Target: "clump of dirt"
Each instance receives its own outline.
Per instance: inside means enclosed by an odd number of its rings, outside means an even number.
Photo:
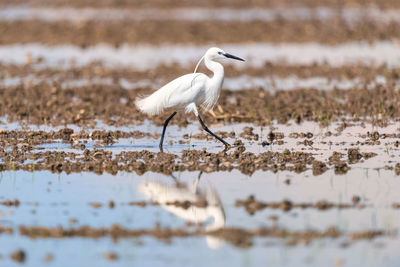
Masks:
[[[206,200],[201,200],[194,202],[192,202],[187,200],[185,201],[179,201],[167,202],[164,204],[172,206],[179,207],[186,210],[193,206],[195,207],[204,208],[208,206],[208,204]]]
[[[0,202],[0,205],[8,206],[8,207],[12,206],[17,207],[20,205],[20,201],[17,199],[13,200],[15,201],[7,200]]]
[[[364,152],[363,154],[362,152],[362,157],[365,159],[367,159],[377,156],[377,153],[371,152]]]
[[[301,138],[305,138],[309,139],[313,138],[313,134],[310,132],[305,133],[303,132],[298,133],[296,132],[292,132],[294,133],[290,133],[289,136],[291,138],[296,138],[294,139]]]
[[[366,239],[370,240],[373,239],[378,236],[382,236],[384,233],[384,231],[380,230],[371,230],[367,231],[363,231],[356,233],[349,234],[349,238],[352,240]]]
[[[313,163],[312,167],[313,171],[313,175],[315,176],[323,174],[324,172],[328,170],[328,169],[325,163],[324,163],[320,161],[314,160]]]
[[[14,232],[13,228],[9,227],[6,227],[0,226],[0,233],[13,234]]]
[[[396,163],[395,167],[395,171],[396,175],[400,175],[400,163]]]
[[[104,258],[108,259],[106,260],[114,261],[118,259],[118,255],[116,253],[112,252],[108,252],[104,253]]]
[[[347,171],[351,168],[344,162],[336,162],[334,166],[335,174],[343,174],[347,173]]]
[[[11,259],[17,262],[24,263],[26,259],[26,255],[25,251],[21,250],[18,250],[14,252],[10,255]]]
[[[396,209],[400,209],[400,203],[394,203],[390,206],[392,206],[392,208]]]
[[[373,152],[366,152],[360,153],[360,152],[358,148],[349,148],[348,151],[348,160],[349,164],[354,164],[360,162],[361,159],[369,159],[376,156],[377,154]]]
[[[239,134],[239,136],[245,139],[250,140],[258,141],[259,139],[259,135],[254,133],[253,130],[254,130],[253,127],[244,127],[243,130],[243,132]]]
[[[311,146],[313,145],[313,141],[305,139],[305,140],[297,142],[297,145]]]
[[[376,141],[379,140],[380,136],[379,132],[375,131],[376,132],[368,132],[367,135],[372,141]]]
[[[334,151],[331,157],[329,157],[329,164],[334,166],[335,174],[345,174],[350,168],[346,163],[340,159],[345,155],[342,153]]]
[[[353,205],[354,205],[358,204],[361,200],[361,197],[356,195],[352,197],[352,199]]]
[[[133,202],[134,201],[128,203],[129,206],[135,206],[142,207],[142,208],[147,206],[148,204],[147,202],[143,201],[139,201]],[[155,204],[159,205],[156,203],[151,203],[153,205],[157,205]]]
[[[92,202],[94,203],[90,203],[88,204],[94,208],[100,208],[104,205],[102,203],[96,202]]]
[[[353,164],[359,162],[360,160],[363,156],[360,152],[359,149],[353,148],[349,149],[348,150],[348,159],[350,164]]]

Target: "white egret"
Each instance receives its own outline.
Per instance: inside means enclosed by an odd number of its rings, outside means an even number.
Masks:
[[[175,110],[164,122],[162,134],[159,146],[162,153],[163,151],[163,143],[165,132],[169,122],[176,114],[178,110],[185,109],[186,113],[193,112],[198,119],[204,130],[224,144],[226,148],[231,147],[228,143],[216,135],[205,125],[198,112],[197,106],[201,106],[206,111],[212,109],[216,103],[219,97],[224,79],[224,69],[222,65],[216,61],[228,58],[243,61],[245,60],[227,53],[219,48],[213,47],[208,50],[198,63],[193,73],[182,76],[170,82],[152,94],[144,98],[139,98],[136,102],[137,107],[144,113],[151,115],[161,114],[166,108],[174,108]],[[211,78],[204,74],[200,73],[196,73],[198,67],[203,59],[207,68],[213,72],[213,77]]]
[[[202,173],[200,173],[192,185],[179,183],[176,179],[173,185],[161,181],[147,180],[142,182],[137,186],[137,190],[148,199],[159,204],[163,208],[169,212],[183,219],[197,224],[202,223],[208,223],[205,227],[205,231],[208,232],[216,231],[225,227],[226,220],[224,208],[216,190],[209,184],[205,191],[198,189],[198,184]],[[185,208],[169,204],[170,203],[174,203],[176,201],[189,201],[193,203],[204,201],[208,204],[204,207],[193,205],[186,209]],[[210,235],[206,235],[206,241],[211,248],[218,248],[223,243],[220,239]],[[208,222],[210,218],[214,218],[212,222]]]

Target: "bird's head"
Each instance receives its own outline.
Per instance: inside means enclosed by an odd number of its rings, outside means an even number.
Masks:
[[[208,49],[205,55],[205,57],[207,57],[212,60],[226,59],[227,58],[233,59],[241,61],[246,61],[243,59],[225,52],[221,49],[216,47],[213,47]]]

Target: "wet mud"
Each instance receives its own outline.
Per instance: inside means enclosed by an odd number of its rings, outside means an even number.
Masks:
[[[298,6],[315,7],[324,6],[339,8],[361,6],[371,6],[381,8],[398,8],[400,5],[397,0],[388,0],[384,1],[376,0],[349,0],[345,1],[329,0],[309,1],[311,0],[273,0],[269,1],[257,0],[234,1],[224,0],[213,0],[201,1],[201,2],[193,0],[188,1],[168,0],[154,0],[150,1],[142,0],[133,2],[128,0],[102,0],[98,1],[92,0],[75,0],[71,1],[65,0],[52,1],[40,0],[41,1],[33,0],[26,1],[20,0],[5,0],[1,2],[6,5],[15,4],[23,4],[40,7],[41,6],[54,6],[58,7],[62,6],[77,7],[112,7],[139,8],[156,7],[160,8],[193,7],[228,7],[237,8],[260,7],[266,8]]]
[[[202,150],[183,150],[181,156],[170,153],[152,152],[144,150],[139,152],[125,151],[115,155],[110,151],[105,151],[101,149],[90,150],[86,149],[81,153],[52,151],[40,152],[31,152],[20,150],[16,147],[10,152],[5,151],[1,153],[3,163],[0,163],[0,171],[11,171],[22,170],[31,171],[48,170],[56,173],[64,172],[68,173],[75,172],[94,172],[100,174],[107,172],[112,174],[116,174],[120,171],[135,172],[140,175],[148,171],[169,174],[179,171],[202,171],[207,172],[239,170],[246,175],[250,175],[257,170],[272,171],[276,172],[285,170],[298,172],[303,172],[313,164],[313,157],[311,153],[297,152],[292,152],[288,151],[284,154],[279,152],[272,152],[270,151],[257,154],[250,152],[244,152],[244,146],[239,146],[237,149],[225,152],[213,153]],[[34,160],[31,164],[23,162]]]
[[[365,208],[368,206],[365,204],[359,204],[359,196],[353,196],[353,203],[332,203],[328,201],[324,200],[319,201],[314,203],[295,203],[289,200],[284,200],[280,202],[271,202],[267,203],[260,201],[256,200],[254,196],[250,195],[247,199],[243,200],[236,200],[235,206],[240,207],[244,207],[249,214],[252,215],[256,212],[265,209],[280,209],[286,212],[290,211],[293,209],[316,209],[321,211],[325,210],[334,209],[348,209],[352,208],[359,209]]]
[[[84,226],[77,228],[67,228],[59,227],[55,228],[20,226],[19,231],[21,235],[34,239],[41,238],[74,238],[78,237],[87,238],[95,238],[110,237],[115,240],[123,238],[139,238],[145,236],[150,236],[165,241],[174,238],[179,238],[205,236],[212,236],[226,241],[237,247],[245,248],[252,246],[252,239],[256,237],[268,237],[279,238],[287,240],[285,245],[304,245],[309,243],[316,239],[327,238],[331,238],[335,239],[344,237],[352,241],[356,240],[365,239],[371,240],[377,237],[391,234],[391,233],[379,230],[356,232],[348,234],[343,233],[333,227],[321,232],[312,230],[302,231],[292,231],[284,229],[274,228],[261,228],[253,230],[246,230],[238,228],[226,228],[214,231],[206,232],[198,229],[193,231],[185,228],[177,229],[172,229],[157,227],[153,229],[127,229],[118,225],[114,225],[109,228],[95,228]]]
[[[113,150],[115,143],[118,148],[121,140],[147,140],[151,143],[157,144],[159,137],[159,133],[150,133],[137,130],[132,132],[104,130],[97,130],[89,132],[83,131],[76,132],[70,128],[65,128],[55,131],[34,131],[0,130],[0,143],[2,147],[0,151],[0,171],[13,171],[22,170],[31,171],[48,170],[55,173],[92,172],[100,174],[107,172],[115,175],[119,172],[135,172],[140,175],[149,172],[168,174],[179,171],[199,171],[210,172],[240,170],[243,174],[250,175],[259,170],[276,172],[289,171],[300,173],[311,169],[314,175],[320,175],[330,169],[334,169],[336,174],[345,174],[355,164],[364,162],[379,155],[375,152],[369,152],[364,149],[376,151],[382,147],[381,140],[386,145],[381,149],[387,153],[389,148],[397,150],[397,139],[399,134],[391,133],[368,132],[364,134],[360,133],[357,141],[346,145],[346,142],[325,142],[324,138],[341,138],[341,131],[345,129],[340,129],[334,134],[327,130],[322,138],[317,140],[311,132],[292,132],[285,138],[285,133],[276,130],[272,127],[264,133],[249,126],[245,126],[241,132],[215,131],[218,135],[226,139],[233,139],[234,148],[227,150],[222,149],[218,152],[210,152],[205,148],[200,150],[194,148],[184,149],[177,153],[164,153],[146,150],[130,151],[128,144],[125,151]],[[205,140],[212,143],[214,138],[202,132],[194,135],[183,134],[181,138],[177,137],[170,143],[189,144],[194,140]],[[338,146],[338,151],[333,151],[329,157],[321,157],[319,151],[321,146]],[[52,144],[59,146],[66,143],[69,151],[45,148]],[[389,167],[397,173],[399,168],[389,159]],[[19,205],[9,201],[3,205]],[[249,144],[252,148],[249,152],[246,148]],[[280,149],[277,151],[271,151],[272,147]],[[388,166],[383,164],[380,168]],[[258,152],[254,152],[255,147]]]
[[[283,18],[277,21],[265,22],[260,21],[250,22],[242,22],[238,21],[232,22],[211,21],[191,22],[171,21],[114,22],[84,21],[76,23],[61,22],[45,23],[41,21],[30,21],[0,22],[0,44],[4,45],[18,43],[32,43],[39,42],[44,44],[55,45],[70,43],[85,48],[100,43],[106,43],[118,47],[123,43],[136,44],[194,44],[263,42],[276,43],[292,43],[317,42],[331,45],[351,41],[372,41],[390,40],[400,37],[400,25],[396,22],[389,22],[389,24],[378,24],[367,19],[350,25],[347,21],[339,19],[328,21],[313,20],[305,21],[288,21]],[[16,27],[19,31],[13,31]],[[222,27],[225,31],[219,31]]]
[[[305,121],[315,121],[327,126],[330,122],[342,120],[345,116],[351,118],[351,121],[365,121],[381,126],[387,125],[389,120],[397,120],[400,115],[399,105],[400,95],[398,90],[388,85],[387,87],[377,86],[371,89],[359,88],[352,90],[341,90],[319,91],[315,89],[302,89],[287,91],[280,91],[273,94],[267,91],[260,89],[237,91],[222,91],[219,103],[220,108],[215,110],[215,116],[205,113],[205,118],[208,123],[214,123],[218,122],[231,123],[247,122],[257,125],[269,125],[274,119],[281,123],[286,123],[290,120],[294,120],[298,123]],[[84,87],[63,89],[58,86],[40,85],[30,86],[20,85],[16,87],[3,87],[0,91],[0,97],[5,100],[0,103],[0,116],[7,116],[8,122],[23,122],[39,125],[43,124],[56,126],[70,124],[94,126],[95,120],[99,120],[108,125],[119,126],[135,123],[142,123],[146,119],[150,120],[157,125],[162,125],[168,115],[168,111],[158,116],[145,116],[138,111],[134,103],[137,96],[149,94],[153,90],[127,90],[120,87],[97,85]],[[185,126],[196,119],[192,114],[187,115],[180,112],[170,123]]]
[[[20,65],[0,63],[0,67],[3,71],[0,75],[1,78],[5,79],[29,77],[33,77],[42,81],[49,81],[53,84],[59,86],[72,80],[86,80],[90,81],[99,78],[106,78],[110,79],[112,85],[119,85],[119,80],[124,79],[133,83],[145,80],[163,80],[167,82],[179,76],[189,73],[191,68],[174,63],[168,65],[162,64],[145,71],[129,67],[117,66],[110,67],[100,62],[93,62],[84,66],[70,66],[65,69],[60,69],[43,66],[39,67],[41,63],[45,63],[44,59],[32,56],[27,53],[25,64]],[[225,66],[225,70],[227,77],[239,77],[245,75],[252,77],[263,77],[267,76],[284,78],[291,77],[295,77],[304,79],[316,77],[324,77],[328,79],[332,79],[343,80],[360,79],[361,83],[366,85],[374,81],[377,76],[383,77],[389,84],[397,81],[400,76],[400,69],[395,67],[389,68],[384,65],[369,65],[367,66],[350,64],[337,67],[324,63],[307,65],[305,64],[293,65],[282,61],[280,62],[266,62],[262,67],[247,66],[244,68],[239,68],[229,65]],[[204,66],[200,65],[199,72],[209,72]]]

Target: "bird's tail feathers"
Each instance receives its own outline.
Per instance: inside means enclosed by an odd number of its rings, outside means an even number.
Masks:
[[[156,92],[152,94],[147,96],[139,97],[136,99],[135,103],[141,112],[151,115],[155,115],[159,114],[164,110],[164,106],[162,102],[158,101],[157,102],[157,97]]]

